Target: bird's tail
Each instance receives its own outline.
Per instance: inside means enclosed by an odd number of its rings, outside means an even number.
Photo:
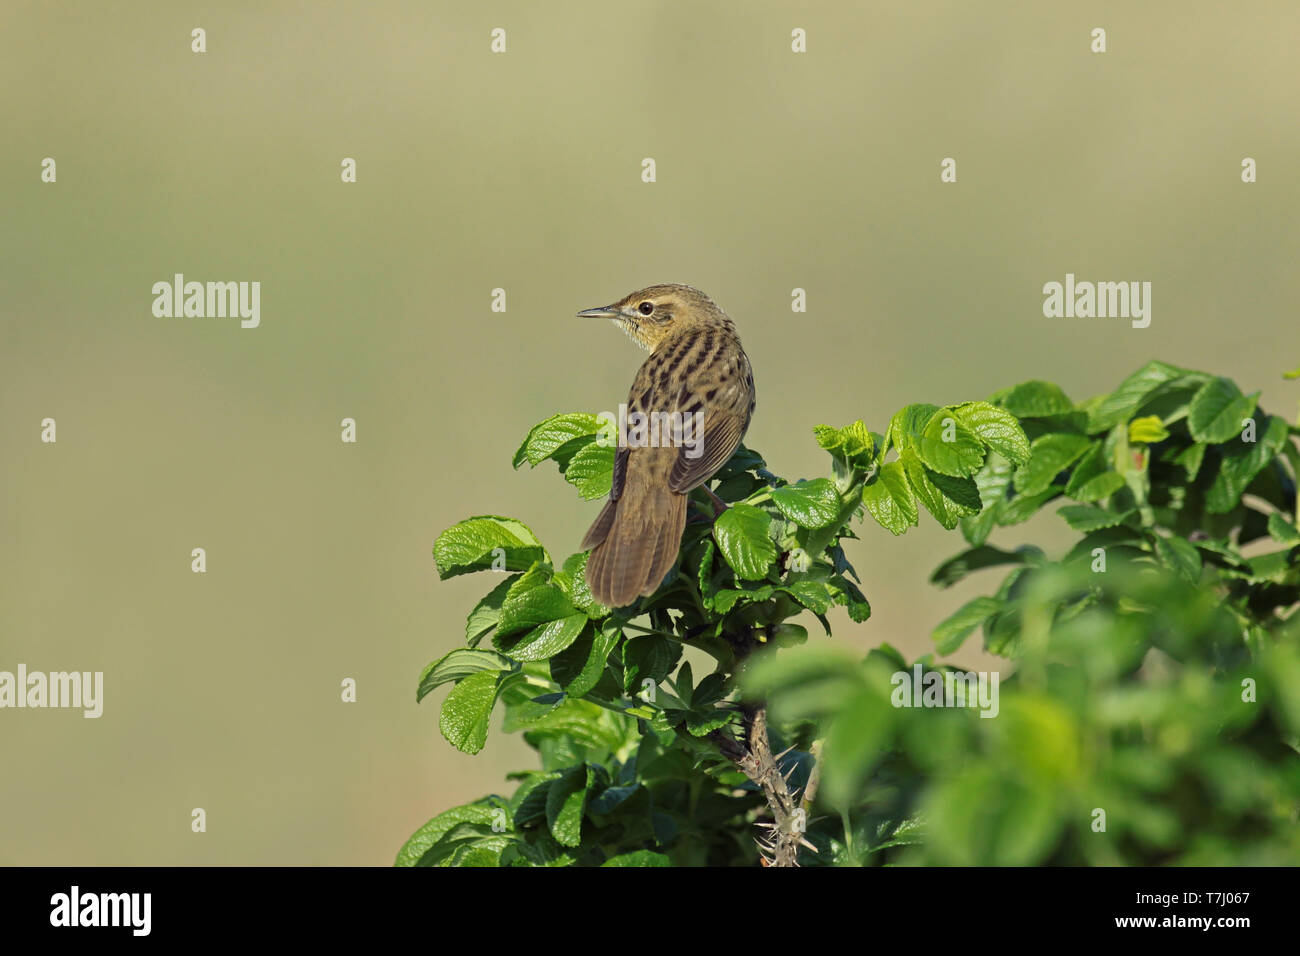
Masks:
[[[630,605],[640,596],[654,593],[676,560],[686,519],[687,496],[670,491],[664,483],[626,489],[620,499],[608,501],[583,540],[582,550],[593,549],[586,566],[586,577],[594,599],[605,606],[617,608]]]

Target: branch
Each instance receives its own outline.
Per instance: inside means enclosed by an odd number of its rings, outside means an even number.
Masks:
[[[745,708],[745,742],[732,741],[719,732],[715,733],[723,753],[753,782],[761,789],[773,816],[773,822],[757,824],[768,832],[757,841],[763,863],[767,866],[797,866],[800,844],[816,852],[816,848],[804,836],[806,809],[798,804],[776,762],[789,751],[773,756],[767,732],[766,707],[755,708]],[[810,787],[815,791],[815,786],[810,779]]]

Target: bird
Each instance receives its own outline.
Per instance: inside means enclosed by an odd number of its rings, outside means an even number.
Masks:
[[[648,436],[630,427],[627,439],[617,443],[610,496],[582,541],[581,551],[590,551],[584,574],[594,600],[610,608],[622,608],[656,592],[675,563],[685,525],[688,494],[708,481],[733,456],[747,430],[756,404],[752,369],[732,320],[707,294],[683,284],[659,284],[640,289],[607,306],[580,311],[578,317],[608,318],[650,354],[633,379],[627,403],[627,422],[677,421],[683,425],[666,441],[651,428]],[[716,507],[727,507],[706,488]]]

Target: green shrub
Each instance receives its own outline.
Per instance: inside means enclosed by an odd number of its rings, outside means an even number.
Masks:
[[[446,740],[467,753],[480,751],[499,703],[506,732],[520,732],[539,755],[540,767],[513,775],[516,791],[440,813],[413,835],[398,855],[399,865],[752,865],[761,859],[779,864],[1115,864],[1300,862],[1300,534],[1296,520],[1297,428],[1262,411],[1229,380],[1152,361],[1106,394],[1077,404],[1049,382],[1029,381],[974,403],[906,406],[877,434],[860,423],[814,431],[831,460],[830,476],[792,483],[770,473],[758,453],[743,446],[716,477],[714,491],[732,506],[718,518],[700,491],[675,570],[656,594],[615,613],[593,602],[584,582],[584,553],[556,562],[524,523],[496,516],[474,517],[443,532],[433,549],[441,578],[495,567],[506,574],[468,615],[465,644],[424,669],[417,698],[449,682],[439,721]],[[862,623],[871,610],[840,544],[867,515],[896,536],[917,524],[922,508],[969,545],[931,575],[942,588],[989,567],[1006,571],[996,590],[972,600],[933,630],[937,652],[951,655],[979,629],[986,649],[1009,663],[968,706],[899,706],[933,699],[966,673],[924,657],[910,664],[887,644],[860,659],[807,632],[814,619],[829,637],[833,607]],[[533,428],[514,458],[515,467],[552,461],[585,499],[608,493],[614,450],[599,443],[594,415],[558,415]],[[991,535],[1064,500],[1056,514],[1080,537],[1057,561],[1030,544],[1006,550],[987,543]],[[699,674],[682,656],[687,645],[711,657],[712,670]]]

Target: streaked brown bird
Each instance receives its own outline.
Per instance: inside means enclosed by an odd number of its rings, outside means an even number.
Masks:
[[[622,607],[655,592],[675,562],[686,520],[687,494],[710,479],[732,456],[746,432],[756,401],[751,367],[731,319],[703,292],[681,284],[663,284],[635,291],[612,305],[580,312],[578,316],[610,318],[650,354],[637,373],[627,400],[628,437],[617,448],[610,497],[583,540],[581,549],[592,549],[585,569],[593,597],[608,607]],[[682,423],[667,439],[664,432],[670,422]],[[637,433],[636,422],[652,424]]]

